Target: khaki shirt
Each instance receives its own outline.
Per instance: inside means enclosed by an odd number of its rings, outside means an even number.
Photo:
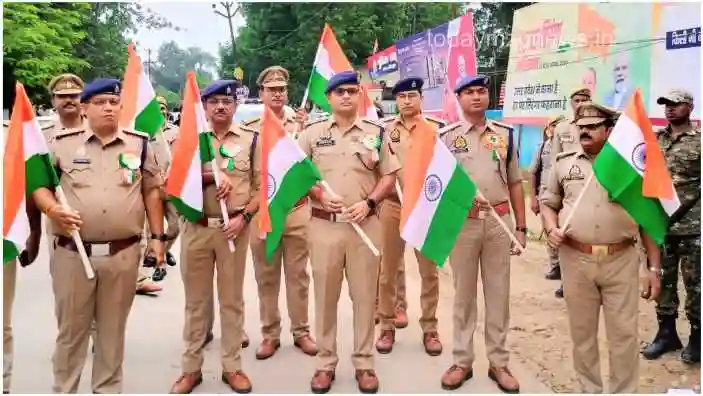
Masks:
[[[553,144],[551,148],[552,156],[552,162],[557,155],[563,152],[579,151],[581,150],[580,139],[580,130],[573,122],[573,118],[566,118],[557,125],[554,130],[554,135]]]
[[[150,138],[149,142],[152,149],[154,150],[157,162],[165,176],[171,162],[171,156],[170,156],[172,145],[178,131],[178,128],[172,124],[165,125],[164,131],[158,133],[154,136]]]
[[[388,145],[392,154],[396,156],[401,167],[397,174],[399,184],[403,187],[403,169],[405,162],[405,156],[409,147],[410,139],[410,134],[416,125],[408,128],[403,121],[401,115],[383,118],[381,121],[384,125],[386,131],[384,144]],[[425,116],[426,120],[435,127],[435,132],[446,125],[444,121],[431,117]]]
[[[126,180],[126,169],[121,166],[119,160],[120,154],[129,154],[141,160],[142,149],[147,143],[148,136],[142,133],[121,128],[110,142],[103,144],[93,131],[87,128],[77,128],[59,131],[49,145],[54,165],[59,172],[61,186],[66,196],[69,206],[79,212],[83,222],[80,232],[81,237],[87,242],[99,242],[128,238],[142,233],[145,220],[144,195],[152,189],[162,187],[163,181],[153,150],[147,148],[145,164],[136,171],[132,182]],[[57,227],[53,234],[59,235]]]
[[[61,119],[57,117],[56,120],[42,127],[41,130],[45,137],[47,141],[51,141],[58,132],[68,129],[61,123]],[[83,124],[82,127],[86,129],[88,128],[86,117],[82,117]]]
[[[552,160],[553,154],[552,154],[555,137],[545,139],[537,148],[532,165],[528,171],[532,174],[536,174],[538,165],[541,163],[540,185],[538,187],[538,197],[545,190],[548,176],[553,164]]]
[[[595,245],[618,243],[628,238],[636,238],[639,234],[638,226],[620,205],[610,200],[607,192],[595,178],[588,187],[580,204],[573,216],[567,230],[567,235],[580,242]],[[577,152],[563,153],[557,156],[550,173],[545,191],[540,198],[541,203],[559,212],[559,223],[563,224],[569,214],[573,211],[575,202],[586,182],[592,172],[592,160],[581,150]]]
[[[295,119],[286,114],[282,121],[283,126],[286,133],[291,134],[296,132],[296,124]],[[242,125],[251,129],[258,131],[260,131],[261,125],[261,119],[262,118],[258,117],[251,120],[243,122]]]
[[[229,177],[232,189],[226,201],[228,213],[243,209],[256,196],[259,186],[260,150],[252,149],[254,138],[258,133],[254,130],[244,126],[232,124],[226,135],[220,140],[215,136],[212,141],[216,160],[210,164],[204,164],[203,170],[209,172],[215,166]],[[206,217],[222,217],[219,201],[216,200],[216,186],[212,184],[205,188],[204,195],[204,213]],[[230,153],[235,154],[233,158],[233,170],[228,169],[229,160],[223,157],[220,151],[222,145],[229,148]],[[255,154],[251,157],[252,150]]]
[[[442,140],[472,179],[488,201],[493,205],[508,201],[509,197],[508,185],[523,182],[518,165],[517,141],[513,142],[511,162],[506,167],[509,132],[510,126],[487,119],[485,130],[478,130],[475,126],[463,121],[448,126],[439,131]],[[493,156],[493,150],[489,147],[496,147],[497,157]],[[514,134],[513,139],[517,139]]]
[[[314,121],[306,126],[299,138],[299,144],[302,150],[311,158],[313,163],[319,170],[324,181],[328,182],[335,193],[341,196],[345,206],[350,206],[368,197],[382,176],[394,173],[400,168],[397,158],[390,152],[387,144],[380,144],[380,148],[369,148],[363,143],[365,139],[371,140],[381,138],[382,126],[376,122],[361,118],[357,118],[351,126],[345,129],[339,128],[333,118]]]

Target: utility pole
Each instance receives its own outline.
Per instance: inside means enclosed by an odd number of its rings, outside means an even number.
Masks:
[[[224,9],[224,13],[218,10],[217,4],[212,3],[213,12],[227,19],[228,20],[231,42],[231,47],[233,60],[236,64],[236,50],[234,33],[233,24],[233,20],[240,10],[241,6],[237,5],[233,2],[221,2],[219,3]],[[232,66],[233,71],[236,65],[234,63]]]

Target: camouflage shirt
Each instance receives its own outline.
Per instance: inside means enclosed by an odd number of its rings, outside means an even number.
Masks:
[[[672,137],[670,125],[659,131],[658,142],[664,154],[668,169],[670,173],[679,199],[682,205],[694,199],[701,191],[701,143],[700,130],[693,125],[688,129],[676,137]],[[681,220],[672,226],[669,232],[670,235],[700,235],[701,206],[700,199]]]

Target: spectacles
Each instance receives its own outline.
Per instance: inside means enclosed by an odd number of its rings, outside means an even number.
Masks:
[[[100,98],[89,100],[89,104],[90,103],[97,106],[104,106],[108,104],[114,106],[119,106],[120,102],[120,98],[118,97],[112,97],[110,98]]]
[[[281,94],[287,92],[287,87],[265,87],[264,90],[271,93],[276,94]]]
[[[358,94],[360,89],[356,88],[343,88],[339,87],[341,88],[335,88],[333,92],[338,96],[344,96],[345,93],[349,94],[349,96],[354,96]]]
[[[405,100],[407,99],[412,100],[418,99],[420,96],[420,94],[415,92],[411,92],[409,93],[399,93],[396,95],[396,99]]]
[[[207,104],[212,105],[216,105],[221,104],[227,106],[232,105],[235,103],[235,99],[230,97],[231,98],[208,98],[206,101]]]

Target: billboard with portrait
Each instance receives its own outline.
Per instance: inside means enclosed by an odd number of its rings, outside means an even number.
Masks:
[[[542,3],[519,9],[514,13],[504,104],[504,117],[506,122],[525,124],[543,124],[550,117],[561,114],[571,114],[568,95],[576,88],[585,86],[593,90],[593,101],[622,110],[636,88],[641,90],[649,116],[657,125],[664,122],[663,107],[656,104],[656,99],[672,88],[686,89],[699,99],[701,78],[700,49],[701,7],[699,3],[659,3]],[[693,118],[700,119],[700,106],[696,106]]]

